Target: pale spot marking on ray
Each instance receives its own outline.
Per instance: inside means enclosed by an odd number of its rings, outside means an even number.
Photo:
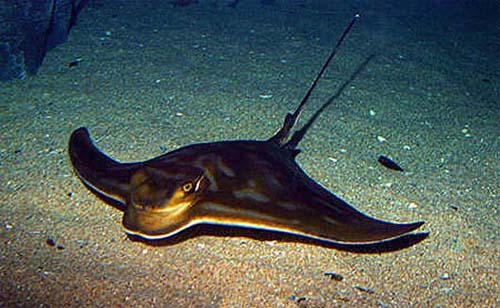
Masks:
[[[290,202],[277,202],[276,204],[281,207],[288,210],[294,211],[298,209],[300,209],[301,205],[292,203]]]
[[[233,192],[233,194],[236,198],[241,199],[245,199],[245,198],[254,200],[261,203],[265,203],[271,201],[268,197],[264,195],[259,193],[252,189],[241,189],[243,190],[238,190]]]
[[[283,187],[282,183],[275,177],[271,175],[266,175],[265,179],[269,186],[275,189],[282,189]]]
[[[223,162],[221,157],[219,155],[216,159],[216,164],[218,169],[228,177],[235,177],[236,175],[236,174],[233,169],[231,169],[228,165]]]
[[[211,191],[218,191],[218,185],[214,175],[212,171],[213,166],[210,163],[211,159],[210,156],[212,155],[203,155],[196,159],[193,163],[193,165],[198,168],[204,170],[204,175],[208,180],[210,183],[210,185],[208,189]]]

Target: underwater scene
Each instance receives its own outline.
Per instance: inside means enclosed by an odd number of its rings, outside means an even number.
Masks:
[[[500,1],[436,0],[408,1],[266,0],[81,0],[66,41],[47,52],[37,73],[0,83],[0,307],[500,307]]]

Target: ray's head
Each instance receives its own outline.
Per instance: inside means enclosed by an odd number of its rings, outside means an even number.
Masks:
[[[194,167],[173,173],[168,173],[164,171],[149,167],[145,167],[135,172],[130,179],[130,194],[127,203],[127,208],[123,220],[123,224],[127,233],[150,239],[162,238],[176,233],[185,228],[190,219],[189,215],[190,209],[200,198],[209,183],[202,170]]]

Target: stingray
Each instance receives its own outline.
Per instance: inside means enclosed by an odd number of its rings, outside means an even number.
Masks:
[[[152,159],[140,162],[121,163],[111,158],[95,146],[86,127],[75,129],[69,140],[69,156],[76,174],[86,187],[108,202],[118,203],[124,212],[122,223],[127,234],[147,240],[167,239],[195,225],[204,224],[258,229],[291,234],[331,243],[374,243],[403,236],[419,227],[425,222],[397,223],[380,220],[362,213],[325,188],[306,174],[295,160],[300,151],[296,148],[318,113],[301,129],[290,135],[303,107],[359,15],[356,15],[343,33],[294,113],[288,113],[281,128],[268,140],[233,140],[193,144],[182,147]]]

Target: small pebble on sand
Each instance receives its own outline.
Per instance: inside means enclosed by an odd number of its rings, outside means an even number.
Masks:
[[[335,163],[339,160],[337,158],[333,157],[328,157],[328,160],[334,163]]]
[[[409,209],[414,209],[418,207],[418,204],[414,202],[410,202],[408,206]]]
[[[273,97],[273,95],[272,94],[262,93],[260,95],[259,93],[259,98],[264,99],[269,99]]]

